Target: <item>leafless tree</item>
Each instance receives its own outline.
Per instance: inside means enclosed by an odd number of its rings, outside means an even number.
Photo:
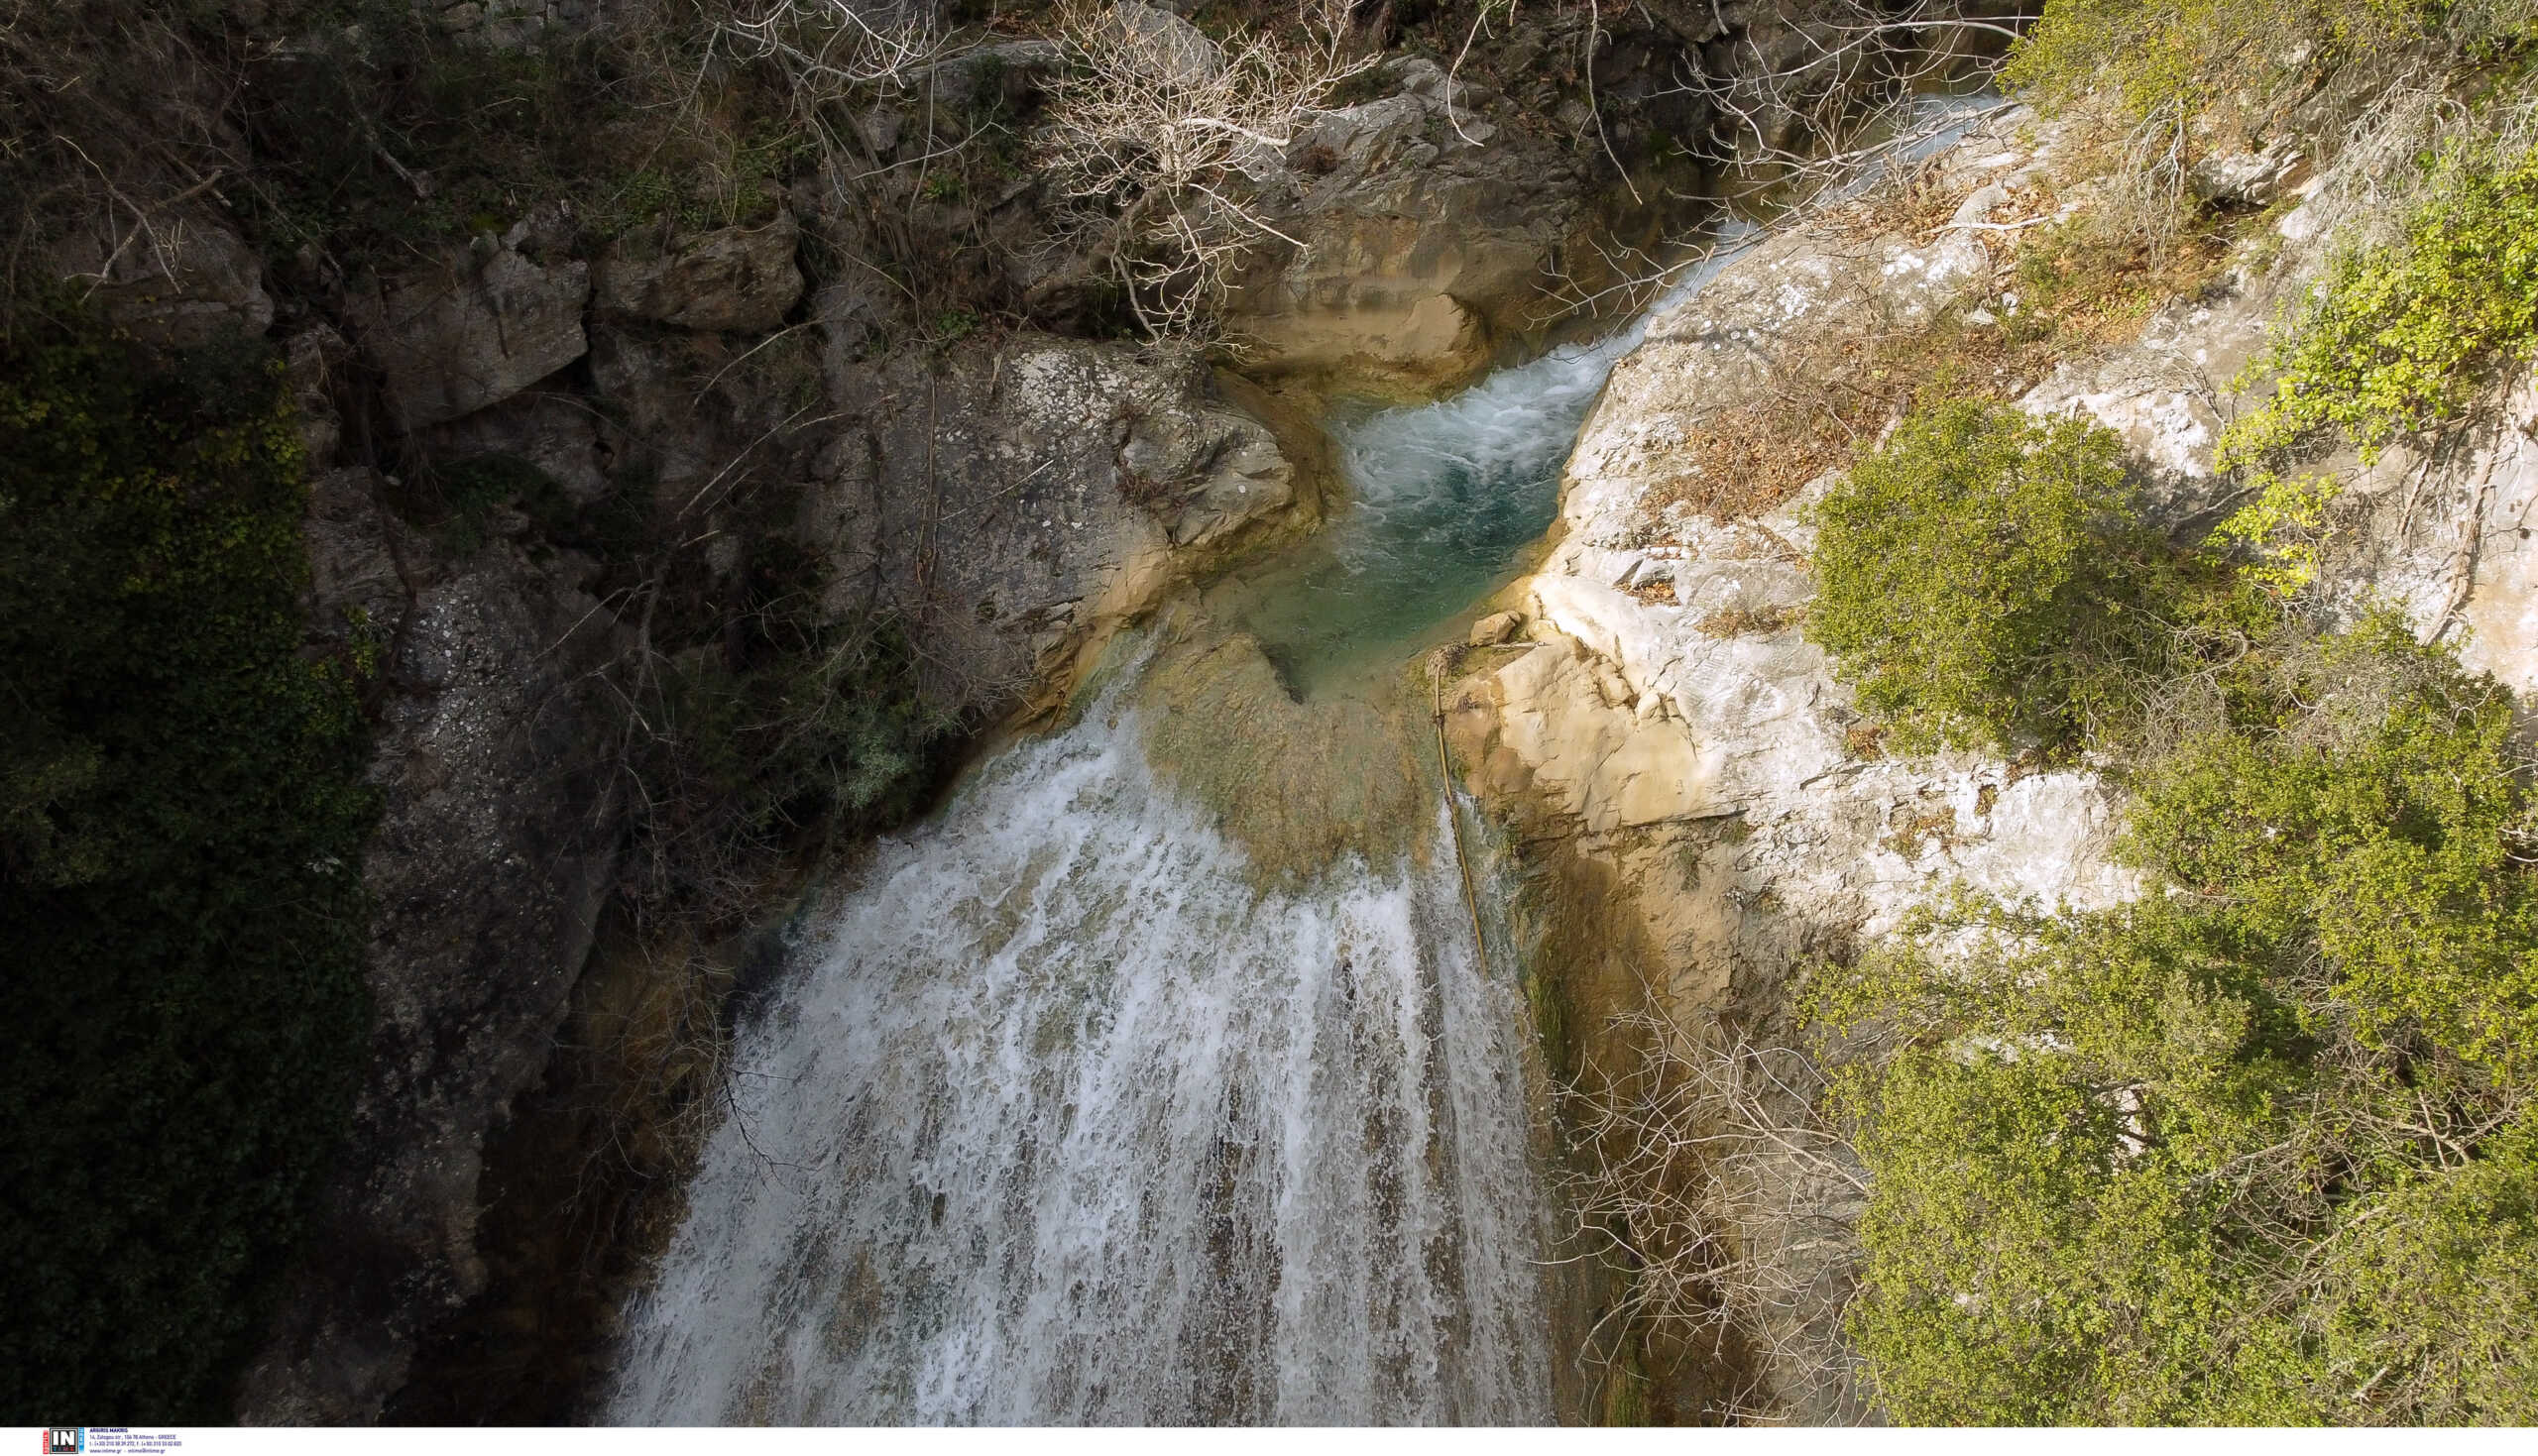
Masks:
[[[1140,5],[1071,0],[1056,15],[1052,29],[1067,63],[1050,91],[1046,125],[1037,137],[1037,154],[1068,216],[1061,234],[1075,261],[1061,278],[1105,277],[1122,289],[1141,326],[1154,336],[1190,332],[1220,299],[1244,254],[1266,238],[1287,239],[1257,201],[1259,186],[1279,173],[1299,126],[1346,80],[1379,58],[1351,53],[1345,0],[1303,0],[1293,41],[1241,30],[1217,44],[1169,14]]]
[[[858,91],[893,92],[909,88],[924,69],[947,55],[953,39],[932,0],[744,0],[731,15],[713,20],[712,34],[737,59],[771,59],[781,64],[802,96],[816,103]]]
[[[1826,0],[1784,22],[1747,25],[1715,51],[1677,66],[1676,85],[1707,103],[1717,119],[1711,160],[1738,169],[1755,188],[1804,194],[1853,174],[1864,162],[1936,134],[1950,124],[1945,109],[1924,105],[1925,98],[1980,82],[2032,15],[1968,15],[1965,0],[1908,0],[1894,6],[1871,0]]]
[[[1825,1074],[1809,1057],[1790,1049],[1689,1033],[1662,1017],[1643,1013],[1616,1018],[1614,1044],[1643,1050],[1628,1067],[1587,1077],[1562,1097],[1576,1152],[1566,1189],[1580,1235],[1626,1283],[1606,1319],[1663,1339],[1677,1349],[1723,1353],[1732,1338],[1746,1351],[1747,1382],[1717,1414],[1765,1419],[1794,1407],[1843,1409],[1853,1367],[1839,1332],[1855,1280],[1856,1242],[1852,1230],[1869,1188],[1848,1144],[1819,1114]]]

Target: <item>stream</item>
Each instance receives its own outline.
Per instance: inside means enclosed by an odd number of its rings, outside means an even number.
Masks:
[[[614,1423],[1547,1423],[1556,1417],[1543,1264],[1553,1213],[1534,1154],[1528,1022],[1513,966],[1478,950],[1447,800],[1439,794],[1423,692],[1406,708],[1402,666],[1507,581],[1556,516],[1559,470],[1608,371],[1640,336],[1638,327],[1553,352],[1433,405],[1346,413],[1332,423],[1352,504],[1316,538],[1213,586],[1197,605],[1120,646],[1064,729],[1021,742],[980,768],[939,814],[888,842],[796,946],[792,977],[741,1033],[728,1111],[707,1142],[653,1284],[630,1305],[601,1418]]]

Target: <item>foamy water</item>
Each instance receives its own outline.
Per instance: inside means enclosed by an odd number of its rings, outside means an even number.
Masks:
[[[985,770],[939,820],[892,845],[805,952],[808,968],[738,1051],[738,1097],[691,1183],[689,1212],[651,1290],[634,1308],[607,1419],[625,1422],[1537,1422],[1551,1415],[1537,1268],[1543,1201],[1528,1164],[1522,1007],[1476,955],[1449,846],[1432,845],[1427,864],[1342,862],[1304,892],[1259,895],[1236,849],[1157,787],[1143,764],[1135,717],[1103,707],[1071,731],[1016,749]]]

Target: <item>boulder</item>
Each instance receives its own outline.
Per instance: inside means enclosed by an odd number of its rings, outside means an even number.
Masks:
[[[1523,628],[1525,619],[1522,614],[1511,611],[1504,611],[1483,616],[1472,625],[1466,643],[1472,647],[1485,647],[1503,644],[1513,639]]]
[[[216,219],[186,213],[140,229],[99,217],[56,244],[52,259],[57,275],[94,298],[108,318],[145,342],[169,348],[196,347],[225,334],[262,334],[273,322],[275,307],[264,287],[262,259],[235,231]]]
[[[1065,61],[1057,45],[1043,40],[1017,40],[983,45],[953,55],[923,69],[912,92],[929,97],[939,106],[967,108],[999,99],[1018,100],[1042,78],[1062,68]]]
[[[597,281],[597,307],[607,316],[648,320],[701,331],[763,332],[779,326],[806,286],[795,258],[800,231],[791,213],[780,213],[772,222],[757,228],[730,228],[670,239],[639,233],[615,241],[602,259]]]
[[[1199,85],[1213,76],[1223,63],[1215,43],[1188,21],[1164,9],[1132,0],[1117,0],[1104,18],[1104,40],[1135,56],[1145,70],[1176,85]]]
[[[582,312],[591,292],[588,264],[573,260],[543,266],[488,235],[477,240],[466,261],[354,295],[348,311],[364,352],[380,370],[390,405],[404,428],[415,429],[452,420],[510,397],[581,357],[588,350]]]
[[[1268,399],[1190,356],[1026,333],[965,341],[936,361],[902,356],[847,371],[839,392],[870,401],[870,430],[837,442],[811,504],[810,533],[830,555],[837,611],[880,601],[918,624],[937,701],[967,709],[1001,709],[1036,681],[1062,695],[1095,643],[1236,545],[1318,506],[1319,436]]]
[[[1255,248],[1233,289],[1227,327],[1246,341],[1248,367],[1262,376],[1293,375],[1346,389],[1415,395],[1453,388],[1487,368],[1501,338],[1526,336],[1541,327],[1543,287],[1588,215],[1580,172],[1557,144],[1496,126],[1448,102],[1442,72],[1429,62],[1397,62],[1390,73],[1407,90],[1313,116],[1297,129],[1284,153],[1286,174],[1266,187],[1261,203],[1281,237]]]
[[[2206,202],[2239,207],[2264,207],[2279,199],[2306,168],[2303,153],[2288,144],[2279,144],[2262,150],[2242,150],[2205,157],[2192,166],[2187,179],[2198,197]]]

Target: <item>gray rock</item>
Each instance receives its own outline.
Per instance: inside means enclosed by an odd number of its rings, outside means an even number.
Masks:
[[[896,149],[906,124],[905,114],[888,106],[875,106],[865,112],[858,123],[866,146],[877,157],[886,157]]]
[[[534,466],[555,481],[572,504],[588,504],[606,497],[613,487],[600,467],[597,422],[591,403],[576,395],[531,392],[421,433],[422,442],[438,457],[453,459],[486,455],[507,456]]]
[[[109,318],[145,342],[171,348],[196,347],[224,334],[262,334],[274,320],[274,304],[264,288],[262,261],[233,229],[216,219],[190,213],[155,221],[149,230],[100,218],[69,234],[53,248],[52,261],[58,276],[90,293]]]
[[[1213,76],[1223,63],[1215,43],[1188,21],[1168,11],[1133,0],[1119,0],[1107,11],[1105,40],[1139,56],[1159,75],[1180,85],[1196,85]]]
[[[821,413],[820,342],[807,329],[745,345],[717,334],[657,333],[602,325],[595,333],[590,370],[604,408],[599,422],[601,443],[615,470],[651,476],[655,504],[675,512],[711,511],[717,504],[766,484],[790,484],[808,479],[810,458],[828,436],[802,422]]]
[[[790,213],[780,213],[774,221],[759,228],[730,228],[663,241],[655,235],[636,234],[613,243],[600,264],[597,305],[605,316],[645,319],[705,331],[761,332],[778,327],[803,290],[805,282],[795,261],[799,230]]]
[[[311,614],[322,637],[346,632],[356,612],[393,644],[371,776],[384,795],[384,815],[364,853],[364,879],[376,901],[366,967],[375,1019],[365,1077],[340,1166],[324,1193],[303,1265],[293,1273],[268,1343],[243,1382],[239,1415],[247,1424],[372,1422],[404,1377],[421,1330],[483,1288],[487,1275],[475,1247],[484,1139],[543,1067],[613,873],[620,818],[602,757],[605,719],[586,687],[613,650],[615,626],[595,603],[499,544],[459,564],[440,563],[379,504],[376,476],[344,469],[316,482],[307,526],[313,572]]]
[[[1121,622],[1152,607],[1169,587],[1250,533],[1289,519],[1316,503],[1311,461],[1301,466],[1267,425],[1197,359],[1026,334],[999,342],[977,338],[951,350],[940,364],[903,356],[840,382],[846,396],[869,401],[871,433],[840,439],[824,460],[808,530],[832,558],[836,611],[877,599],[917,622],[940,703],[993,711],[1053,676],[1062,692],[1071,660]]]
[[[1008,96],[1058,69],[1065,62],[1057,47],[1048,41],[1011,41],[978,47],[945,58],[926,68],[916,89],[919,95],[930,94],[936,104],[960,108],[970,107],[994,98],[985,93],[992,87],[1002,87]]]
[[[306,616],[320,640],[340,644],[360,630],[390,640],[403,625],[410,596],[401,558],[422,561],[427,553],[420,541],[381,504],[382,480],[374,471],[358,467],[324,471],[313,478],[303,528],[311,569]]]
[[[2245,150],[2208,157],[2195,163],[2188,178],[2196,194],[2206,202],[2254,207],[2267,206],[2280,197],[2291,180],[2301,171],[2305,159],[2299,149],[2282,143],[2261,151]]]
[[[404,428],[413,429],[452,420],[510,397],[581,357],[587,348],[582,309],[590,294],[589,266],[576,260],[545,267],[483,237],[464,264],[396,280],[352,299],[348,311],[363,350],[380,370],[392,408]]]

